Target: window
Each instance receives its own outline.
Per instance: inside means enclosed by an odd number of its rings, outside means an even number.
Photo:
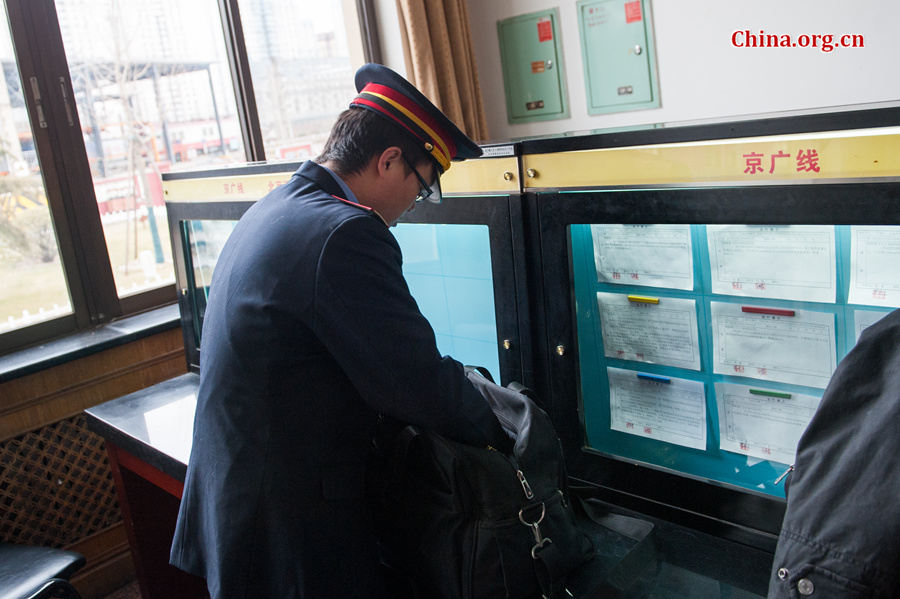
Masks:
[[[362,48],[369,48],[357,11],[369,1],[231,0],[143,0],[6,0],[9,27],[0,27],[0,53],[4,75],[0,89],[0,273],[5,284],[0,291],[0,353],[111,320],[116,317],[176,301],[174,277],[160,173],[269,159],[304,159],[318,153],[336,116],[352,100],[354,69],[371,56],[362,57]]]
[[[239,0],[250,68],[253,76],[264,144],[269,159],[304,159],[316,156],[322,148],[336,116],[347,107],[355,95],[353,79],[355,70],[349,52],[344,16],[339,2],[324,3],[313,0]]]
[[[174,283],[170,241],[167,230],[159,173],[244,160],[244,152],[217,7],[213,0],[190,2],[113,2],[109,0],[55,0],[62,37],[102,225],[119,297]]]
[[[72,313],[72,308],[60,258],[59,249],[47,201],[47,194],[42,180],[39,161],[35,153],[21,85],[16,65],[8,26],[4,23],[0,28],[0,56],[3,66],[3,76],[0,80],[0,281],[17,283],[0,285],[0,334]]]

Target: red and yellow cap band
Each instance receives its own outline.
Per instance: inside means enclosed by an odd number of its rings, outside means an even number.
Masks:
[[[450,168],[451,162],[458,152],[451,135],[446,131],[417,103],[398,91],[383,85],[370,82],[365,85],[351,104],[377,112],[391,119],[422,143],[423,147],[435,160],[444,173]]]

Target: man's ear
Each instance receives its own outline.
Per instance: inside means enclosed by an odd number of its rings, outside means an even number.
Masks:
[[[388,174],[391,168],[401,168],[399,163],[401,162],[402,150],[396,146],[391,146],[387,148],[378,156],[376,166],[379,174],[384,175]]]

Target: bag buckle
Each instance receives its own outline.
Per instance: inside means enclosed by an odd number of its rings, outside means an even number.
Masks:
[[[537,560],[537,551],[546,545],[552,543],[552,539],[543,537],[539,526],[546,514],[546,506],[542,501],[540,505],[541,509],[540,515],[533,523],[526,520],[524,512],[525,508],[519,510],[518,515],[520,522],[524,525],[530,528],[535,540],[535,544],[531,549],[531,555],[533,559]]]

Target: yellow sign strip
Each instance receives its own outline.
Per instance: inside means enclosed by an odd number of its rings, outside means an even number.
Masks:
[[[258,174],[240,174],[218,177],[202,177],[163,181],[165,199],[170,202],[255,201],[261,198],[274,188],[288,181],[296,169]],[[444,193],[470,194],[485,193],[514,193],[519,191],[518,163],[515,157],[469,160],[456,165],[441,177],[441,186]]]
[[[218,177],[203,177],[163,181],[165,201],[172,202],[246,201],[252,202],[261,198],[274,188],[288,181],[296,170],[295,168],[281,172],[274,172],[259,174],[234,175]]]
[[[518,163],[515,157],[469,160],[456,164],[440,178],[442,193],[484,193],[493,192],[514,193],[519,191]]]
[[[533,175],[525,179],[525,188],[555,188],[666,184],[691,184],[712,182],[751,183],[771,181],[886,177],[900,177],[900,132],[880,135],[835,136],[785,136],[781,138],[749,138],[698,143],[672,144],[527,155],[523,157],[523,172],[533,168]]]

